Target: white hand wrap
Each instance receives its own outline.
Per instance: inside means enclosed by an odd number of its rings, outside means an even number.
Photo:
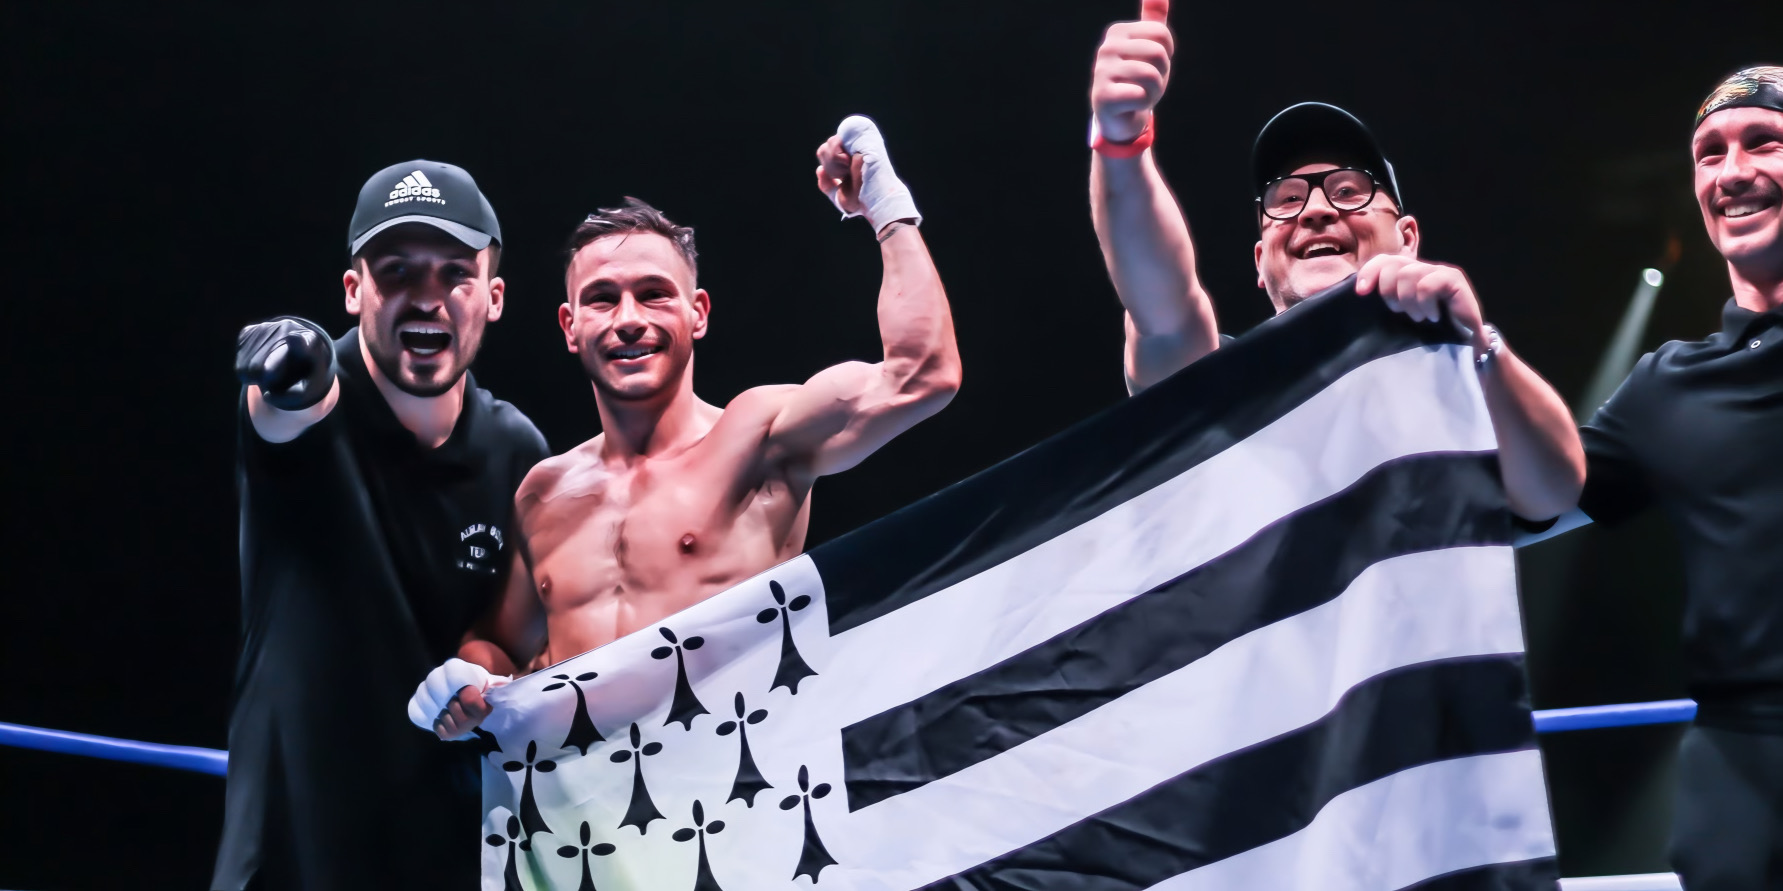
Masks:
[[[511,677],[492,675],[481,666],[453,657],[431,671],[418,687],[408,704],[408,715],[412,723],[424,730],[433,731],[435,722],[460,689],[474,686],[481,692],[511,682]],[[470,739],[474,735],[468,732],[453,739]]]
[[[920,225],[921,217],[908,188],[897,176],[892,167],[882,134],[871,119],[860,115],[851,115],[842,121],[837,131],[844,150],[851,155],[863,155],[863,179],[860,196],[865,213],[855,214],[843,210],[843,220],[858,215],[865,217],[876,233],[892,222],[909,219]],[[827,192],[840,211],[839,188],[832,188]]]

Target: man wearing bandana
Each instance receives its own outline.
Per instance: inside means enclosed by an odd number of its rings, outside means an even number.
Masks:
[[[1726,261],[1733,291],[1722,312],[1722,330],[1701,341],[1668,343],[1642,358],[1628,378],[1581,431],[1589,466],[1580,508],[1595,521],[1611,524],[1651,506],[1666,512],[1678,537],[1687,573],[1683,632],[1690,690],[1700,709],[1681,742],[1671,858],[1689,891],[1783,888],[1783,66],[1758,66],[1739,71],[1720,83],[1698,110],[1691,142],[1695,193],[1711,243]]]

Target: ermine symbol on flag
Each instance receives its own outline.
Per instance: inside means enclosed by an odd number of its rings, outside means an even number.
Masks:
[[[567,674],[551,675],[560,682],[545,686],[542,691],[553,691],[567,685],[574,690],[577,703],[576,711],[561,747],[577,749],[580,754],[585,756],[590,745],[605,741],[589,716],[585,694],[577,682],[593,681],[599,674],[591,671],[579,674],[573,679]]]
[[[691,730],[692,719],[709,712],[700,701],[689,683],[685,662],[684,650],[697,650],[706,643],[702,637],[692,635],[679,643],[675,634],[668,627],[660,627],[659,632],[672,646],[657,647],[651,654],[652,659],[663,660],[674,654],[676,661],[677,673],[673,704],[663,726],[673,723],[682,723],[684,730]]]
[[[542,773],[549,773],[558,766],[551,760],[536,760],[537,752],[536,742],[528,741],[524,763],[517,761],[507,761],[502,766],[503,770],[510,773],[524,770],[525,774],[520,804],[520,820],[529,838],[539,833],[550,833],[551,829],[538,809],[533,789],[533,774],[535,769]]]
[[[662,742],[643,742],[638,724],[632,723],[629,732],[630,749],[616,751],[610,757],[613,762],[621,764],[631,761],[633,768],[633,780],[631,790],[630,804],[619,826],[636,825],[641,835],[646,834],[648,824],[651,820],[664,819],[651,797],[645,782],[642,766],[644,757],[659,754],[663,748]]]
[[[799,652],[791,630],[790,613],[805,609],[811,602],[809,595],[798,595],[788,602],[783,588],[778,581],[769,580],[769,587],[777,607],[764,609],[757,615],[757,621],[762,624],[772,623],[776,617],[780,618],[782,634],[779,664],[770,690],[786,687],[791,693],[796,695],[799,682],[803,679],[817,674],[804,660]]]
[[[726,736],[734,732],[739,736],[739,755],[737,771],[730,795],[726,802],[742,799],[747,807],[752,807],[754,796],[764,790],[772,787],[761,774],[751,752],[747,734],[747,725],[760,724],[769,714],[766,709],[758,709],[745,715],[745,696],[740,691],[735,695],[734,708],[738,720],[722,722],[716,729],[717,735]]]
[[[589,856],[602,857],[615,853],[616,846],[609,843],[599,843],[591,844],[592,836],[590,824],[584,820],[580,825],[580,845],[565,845],[558,848],[557,853],[561,858],[580,858],[580,882],[577,891],[597,891],[590,869]]]

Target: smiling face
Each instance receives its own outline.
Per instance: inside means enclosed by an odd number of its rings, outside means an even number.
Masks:
[[[1783,112],[1765,108],[1745,107],[1720,110],[1707,116],[1697,128],[1692,141],[1695,192],[1710,239],[1729,264],[1750,279],[1775,281],[1783,277]]]
[[[380,234],[361,251],[344,277],[347,312],[359,317],[360,334],[378,370],[398,388],[414,396],[430,397],[444,394],[457,382],[477,355],[487,324],[501,317],[505,284],[491,275],[494,247],[476,251],[435,228],[424,224],[403,224]]]
[[[1322,190],[1312,188],[1299,215],[1286,221],[1260,216],[1260,237],[1253,251],[1259,286],[1267,292],[1278,313],[1355,273],[1365,261],[1378,254],[1398,253],[1416,257],[1418,234],[1416,219],[1399,213],[1392,198],[1381,189],[1367,206],[1355,211],[1335,210]],[[1337,168],[1333,163],[1308,163],[1291,170],[1291,174],[1315,173]]]
[[[621,401],[650,401],[673,395],[676,390],[692,386],[689,370],[695,341],[705,335],[710,306],[707,293],[694,287],[693,271],[672,241],[652,232],[631,232],[597,238],[575,251],[565,276],[569,300],[558,311],[569,351],[577,355],[600,397]]]

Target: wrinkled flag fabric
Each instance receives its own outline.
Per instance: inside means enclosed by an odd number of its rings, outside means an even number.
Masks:
[[[1300,305],[1154,387],[1003,463],[630,636],[492,691],[496,710],[484,728],[484,888],[734,891],[812,887],[882,891],[921,889],[1302,889],[1324,891],[1555,888],[1555,851],[1542,768],[1529,713],[1508,511],[1471,351],[1448,326],[1414,324],[1344,285]]]

